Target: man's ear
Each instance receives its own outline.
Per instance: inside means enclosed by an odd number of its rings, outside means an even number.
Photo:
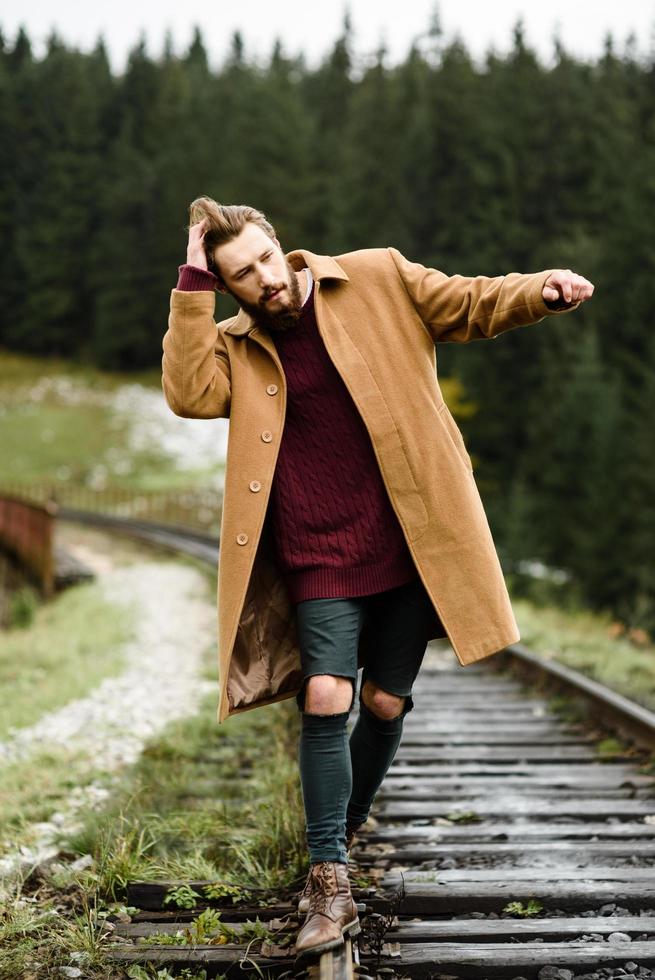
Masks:
[[[220,277],[217,277],[217,282],[215,286],[216,290],[225,295],[228,291],[223,281]]]

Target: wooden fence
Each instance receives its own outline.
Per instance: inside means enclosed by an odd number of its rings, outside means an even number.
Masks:
[[[120,488],[99,490],[71,485],[58,486],[9,484],[3,482],[0,486],[0,493],[45,506],[53,503],[73,510],[104,514],[111,516],[193,529],[218,537],[219,533],[222,504],[222,490],[208,488],[183,488],[178,490],[148,491]]]
[[[46,597],[52,595],[54,587],[53,526],[57,508],[54,503],[46,502],[40,504],[2,493],[0,497],[0,548],[15,557],[22,567],[26,569],[38,584]]]

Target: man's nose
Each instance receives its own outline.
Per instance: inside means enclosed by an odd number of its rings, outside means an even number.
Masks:
[[[259,283],[262,288],[272,285],[275,280],[275,278],[270,269],[268,269],[264,266],[261,266],[258,271]]]

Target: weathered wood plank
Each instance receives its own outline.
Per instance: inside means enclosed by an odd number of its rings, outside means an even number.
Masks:
[[[645,777],[635,777],[634,781],[623,777],[615,777],[603,778],[595,773],[586,779],[561,776],[554,779],[541,777],[536,774],[515,777],[511,776],[493,777],[475,774],[453,775],[447,778],[427,774],[414,776],[407,773],[398,776],[394,773],[387,776],[384,782],[386,790],[409,788],[416,784],[437,791],[451,791],[458,794],[463,791],[471,792],[482,790],[495,792],[499,789],[519,789],[523,792],[537,792],[546,787],[552,791],[569,790],[576,790],[582,793],[594,793],[602,795],[609,792],[654,794],[655,787],[650,779]]]
[[[655,899],[655,874],[653,882],[628,882],[585,880],[574,882],[527,882],[518,881],[423,883],[406,880],[405,885],[405,896],[399,911],[404,915],[450,915],[468,911],[500,912],[509,901],[540,901],[547,910],[554,907],[572,912],[599,908],[603,904],[612,902],[633,911],[652,906]],[[390,888],[383,893],[391,895],[395,888]]]
[[[534,765],[530,762],[513,761],[506,765],[492,764],[485,762],[466,761],[456,764],[433,763],[427,762],[411,764],[401,760],[395,760],[390,770],[390,775],[435,775],[451,777],[468,774],[497,776],[512,775],[554,780],[561,777],[581,779],[608,776],[651,781],[655,786],[655,779],[651,776],[640,775],[634,767],[623,764],[604,763],[596,758],[591,763],[558,765],[546,764]]]
[[[419,732],[428,732],[432,734],[484,734],[488,732],[503,732],[512,733],[519,737],[533,735],[538,732],[549,733],[579,733],[584,730],[580,725],[566,725],[553,720],[533,719],[529,721],[497,720],[483,724],[479,721],[466,724],[454,721],[446,722],[439,720],[430,722],[426,721],[404,722],[404,733]]]
[[[466,844],[452,844],[423,841],[420,846],[399,842],[378,844],[385,850],[377,852],[375,843],[362,837],[355,845],[351,855],[361,866],[382,860],[402,865],[422,862],[444,857],[474,860],[481,858],[500,859],[513,857],[524,862],[535,862],[534,867],[542,859],[552,863],[553,858],[562,855],[573,854],[581,863],[584,859],[585,865],[603,858],[635,856],[642,859],[655,857],[655,841],[632,841],[620,842],[608,840],[585,841],[553,840],[549,839],[542,842],[524,841],[500,842],[477,842]]]
[[[414,723],[427,723],[438,718],[441,723],[451,723],[460,724],[468,722],[480,724],[491,722],[505,723],[510,716],[514,722],[521,721],[525,724],[546,719],[553,721],[557,717],[543,708],[531,708],[527,702],[521,702],[510,709],[497,707],[487,704],[486,707],[480,706],[471,706],[464,704],[455,708],[435,707],[425,711],[420,711],[415,707],[411,714]]]
[[[514,937],[522,941],[537,937],[547,937],[552,941],[561,941],[593,933],[605,936],[618,931],[634,936],[651,933],[655,934],[655,916],[600,916],[588,917],[518,919],[469,919],[433,920],[401,922],[387,933],[387,941],[406,943],[447,941],[466,942],[500,942],[509,941]]]
[[[403,733],[402,745],[418,745],[449,746],[509,745],[516,746],[519,750],[524,746],[558,746],[573,745],[573,746],[594,744],[597,740],[590,735],[569,735],[561,733],[546,734],[540,733],[518,736],[513,733],[499,733],[489,732],[485,734],[455,733],[442,735],[429,732],[410,731]]]
[[[655,943],[640,941],[627,944],[593,943],[581,945],[548,943],[532,944],[469,944],[445,943],[425,945],[404,945],[400,960],[383,958],[384,963],[414,978],[434,976],[436,972],[461,974],[464,969],[467,980],[492,980],[515,977],[518,971],[529,980],[534,980],[539,970],[546,964],[578,971],[585,966],[619,967],[629,960],[650,968],[655,962]],[[367,957],[362,957],[363,964],[367,963]]]
[[[169,891],[185,883],[202,896],[198,904],[198,908],[210,907],[228,911],[238,921],[246,918],[283,916],[295,910],[291,905],[278,904],[272,907],[261,907],[256,904],[258,894],[267,899],[271,897],[271,890],[261,889],[259,893],[254,889],[251,893],[250,904],[242,904],[236,908],[229,898],[220,900],[207,900],[203,893],[204,887],[212,883],[208,880],[195,880],[189,881],[171,880],[155,881],[133,880],[126,884],[126,904],[145,910],[162,909],[171,913],[176,913],[181,917],[185,914],[185,909],[177,909],[169,903],[165,905],[163,903]]]
[[[401,841],[410,840],[423,841],[430,840],[447,842],[460,840],[509,839],[515,843],[525,840],[533,839],[558,841],[562,839],[583,840],[596,837],[602,840],[650,839],[655,840],[655,825],[633,822],[591,822],[539,824],[518,819],[510,823],[502,820],[467,824],[440,823],[435,824],[385,825],[385,819],[376,810],[377,824],[375,829],[366,830],[362,835],[367,841]]]
[[[562,746],[555,750],[547,747],[519,745],[513,750],[503,747],[476,745],[474,751],[465,747],[446,747],[436,748],[432,746],[404,746],[402,742],[396,757],[404,762],[413,759],[420,761],[427,759],[443,762],[465,760],[470,762],[474,759],[510,763],[519,760],[530,760],[532,764],[542,761],[551,765],[556,761],[561,764],[566,761],[577,762],[598,761],[598,753],[592,748]]]
[[[438,885],[442,883],[461,882],[492,882],[500,884],[518,882],[571,882],[575,884],[597,881],[616,883],[645,883],[650,886],[655,894],[655,869],[649,868],[596,866],[580,868],[576,866],[559,864],[544,868],[509,868],[487,869],[478,868],[442,869],[423,871],[419,869],[400,872],[392,869],[386,874],[380,884],[384,888],[395,888],[400,884],[401,878],[407,883]]]
[[[545,784],[531,786],[503,780],[495,784],[477,785],[464,782],[447,785],[434,785],[430,782],[421,780],[412,781],[404,780],[396,782],[385,780],[384,788],[379,797],[382,800],[397,800],[414,799],[439,801],[452,799],[474,801],[514,789],[520,798],[543,798],[546,788]],[[653,800],[651,789],[637,791],[633,788],[617,789],[602,785],[591,788],[586,787],[556,786],[548,787],[548,798],[554,800],[573,800],[582,801],[596,798],[600,795],[605,799],[636,799]]]
[[[206,966],[211,968],[211,976],[232,971],[233,975],[243,976],[243,968],[255,970],[254,963],[262,971],[266,970],[275,975],[288,971],[293,958],[269,958],[259,955],[246,945],[238,946],[166,946],[144,944],[138,948],[119,945],[105,949],[106,958],[115,963],[151,963],[160,967],[174,967],[184,965]]]
[[[517,814],[532,818],[575,817],[580,815],[580,807],[574,801],[543,799],[506,795],[492,800],[486,799],[478,800],[474,809],[481,816],[493,816],[500,817]],[[375,815],[391,819],[410,819],[420,817],[447,817],[449,812],[464,812],[469,808],[462,805],[457,796],[450,801],[425,801],[418,799],[411,801],[386,802],[381,796]],[[592,799],[584,802],[584,815],[590,818],[615,817],[655,816],[655,800]]]
[[[628,944],[592,943],[577,945],[565,943],[480,943],[438,943],[401,945],[401,957],[382,958],[382,963],[396,969],[401,968],[404,975],[417,979],[435,975],[435,966],[442,972],[466,969],[467,980],[491,980],[514,977],[518,968],[529,980],[536,978],[538,970],[546,964],[578,970],[585,966],[621,966],[628,960],[650,967],[655,961],[655,942],[635,941]],[[152,946],[139,950],[117,946],[106,950],[107,958],[116,963],[135,963],[147,961],[162,967],[193,965],[210,967],[211,975],[232,971],[236,976],[243,968],[240,964],[246,954],[248,959],[242,966],[254,964],[262,971],[267,970],[276,975],[288,971],[292,959],[265,958],[247,951],[247,947],[170,947]],[[364,965],[375,962],[373,957],[365,955],[361,959]]]
[[[509,713],[516,708],[527,709],[532,711],[539,710],[556,718],[546,700],[538,698],[527,698],[518,692],[502,694],[486,693],[473,694],[466,691],[454,690],[442,696],[440,691],[431,695],[422,687],[416,690],[417,701],[415,710],[420,714],[425,713],[431,714],[446,709],[452,711],[460,706],[464,707],[468,710],[503,710]]]
[[[188,927],[188,923],[180,922],[166,922],[150,920],[142,920],[137,922],[127,923],[115,923],[114,934],[132,940],[143,938],[156,934],[174,935],[180,930]],[[245,927],[245,922],[224,915],[220,917],[222,923],[238,931]],[[296,931],[298,927],[298,922],[296,916],[289,916],[289,926],[284,930],[290,933]],[[259,921],[264,921],[263,917],[258,911]],[[277,919],[271,921],[278,923]],[[251,921],[254,921],[254,915]]]
[[[472,679],[465,684],[458,677],[448,681],[440,678],[437,684],[428,675],[424,676],[422,670],[419,688],[422,693],[441,695],[446,697],[451,693],[461,694],[461,692],[484,695],[488,693],[506,693],[519,694],[523,693],[519,682],[509,680],[501,681],[483,677]]]

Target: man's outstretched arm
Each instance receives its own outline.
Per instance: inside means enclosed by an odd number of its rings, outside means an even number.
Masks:
[[[591,297],[594,287],[587,279],[569,270],[548,270],[532,274],[511,273],[500,277],[446,275],[439,271],[408,260],[396,249],[389,248],[391,255],[410,298],[435,341],[465,343],[478,339],[493,338],[507,330],[539,321],[545,316],[572,310]]]

